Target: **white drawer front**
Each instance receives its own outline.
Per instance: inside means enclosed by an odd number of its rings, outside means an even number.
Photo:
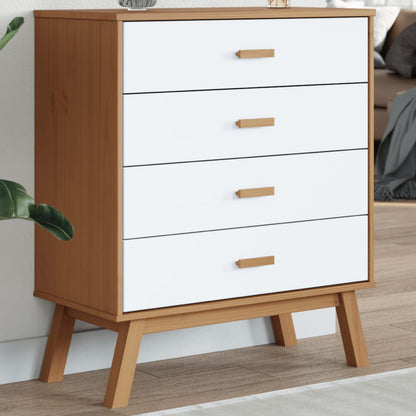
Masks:
[[[368,243],[367,216],[325,220],[269,226],[133,240],[124,242],[124,286],[123,308],[124,312],[269,293],[368,280],[367,263]],[[237,260],[274,255],[276,264],[272,265],[240,269],[234,264]]]
[[[350,151],[229,160],[161,165],[124,168],[124,238],[131,238],[256,225],[353,215],[367,214],[367,150]],[[275,195],[249,198],[238,198],[235,192],[241,189],[263,188],[275,186]]]
[[[311,19],[285,19],[161,22],[123,22],[124,93],[266,86],[318,84],[353,82],[366,82],[368,78],[367,68],[368,64],[367,46],[368,22],[367,18],[315,18]],[[275,49],[275,58],[240,59],[235,55],[238,50]]]
[[[295,153],[332,150],[366,148],[368,140],[368,98],[367,84],[233,90],[151,94],[124,95],[124,166],[160,163]],[[239,120],[254,119],[275,118],[275,126],[248,128],[239,128],[235,123]]]

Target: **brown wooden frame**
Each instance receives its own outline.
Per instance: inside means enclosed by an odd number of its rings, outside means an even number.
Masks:
[[[36,202],[48,202],[62,209],[75,225],[75,239],[70,242],[60,243],[38,226],[35,233],[35,296],[55,302],[56,308],[41,374],[41,381],[52,382],[62,380],[75,318],[118,332],[118,339],[105,399],[106,407],[119,407],[127,405],[142,334],[251,318],[270,316],[277,344],[287,346],[297,344],[291,316],[293,312],[336,306],[348,365],[357,366],[369,365],[354,291],[374,287],[373,262],[373,73],[372,35],[374,10],[369,9],[331,9],[309,8],[273,9],[265,8],[189,9],[152,9],[145,13],[129,12],[122,10],[71,10],[35,11],[35,163]],[[122,311],[122,22],[130,20],[186,20],[324,17],[356,17],[368,17],[369,52],[368,71],[368,159],[369,163],[368,232],[368,281],[293,291],[127,313]]]

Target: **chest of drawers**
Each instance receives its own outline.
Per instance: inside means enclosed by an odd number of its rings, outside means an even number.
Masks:
[[[277,344],[289,346],[296,343],[291,312],[336,306],[348,364],[358,366],[369,364],[354,291],[374,286],[372,260],[372,120],[372,38],[373,10],[311,9],[222,8],[218,9],[156,9],[144,13],[119,10],[36,11],[36,201],[48,201],[63,210],[75,226],[75,239],[67,244],[57,242],[41,229],[36,229],[36,262],[35,295],[57,303],[41,375],[43,382],[61,381],[75,319],[81,319],[118,332],[118,339],[105,399],[107,407],[127,406],[142,334],[242,319],[271,316]]]

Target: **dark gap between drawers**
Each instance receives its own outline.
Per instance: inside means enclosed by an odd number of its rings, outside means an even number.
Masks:
[[[128,241],[141,239],[154,238],[174,236],[191,234],[195,234],[212,232],[242,229],[280,225],[311,222],[320,221],[336,220],[340,219],[349,218],[363,217],[364,216],[368,217],[368,213],[364,213],[362,214],[348,215],[344,216],[332,217],[320,218],[305,220],[290,221],[286,222],[274,223],[262,224],[242,226],[236,227],[215,229],[196,231],[192,231],[180,233],[166,234],[147,236],[141,237],[123,238],[123,241]]]
[[[264,158],[272,157],[291,156],[312,154],[332,153],[339,152],[344,152],[357,151],[368,150],[368,146],[364,148],[344,149],[321,151],[306,152],[294,153],[289,153],[269,155],[247,156],[227,158],[211,159],[206,159],[186,161],[181,161],[165,162],[148,164],[132,165],[124,165],[121,167],[126,168],[141,167],[150,166],[167,165],[174,164],[193,163],[210,162],[232,160],[240,160],[245,159]]]
[[[123,95],[130,95],[153,94],[181,93],[207,92],[212,91],[223,91],[242,90],[259,89],[284,88],[307,87],[334,86],[332,85],[353,85],[368,84],[368,81],[362,81],[360,82],[351,82],[335,83],[313,84],[300,84],[292,85],[270,86],[265,86],[243,87],[220,88],[204,89],[182,90],[151,91],[141,92],[123,92]]]

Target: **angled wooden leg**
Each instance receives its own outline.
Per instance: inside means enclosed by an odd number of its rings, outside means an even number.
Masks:
[[[347,362],[348,365],[358,367],[369,366],[369,360],[361,322],[355,292],[352,292],[339,293],[340,305],[336,309],[341,333]]]
[[[275,339],[276,344],[284,346],[292,346],[297,345],[297,341],[291,313],[285,313],[287,314],[282,314],[271,317],[271,320],[274,333]]]
[[[116,346],[104,401],[104,405],[110,408],[115,408],[124,407],[128,405],[131,390],[135,372],[138,355],[145,321],[134,321],[124,322],[120,324]]]
[[[53,382],[58,382],[62,381],[73,331],[75,319],[67,315],[65,307],[57,304],[55,309],[43,362],[40,376],[40,380],[48,383]]]

